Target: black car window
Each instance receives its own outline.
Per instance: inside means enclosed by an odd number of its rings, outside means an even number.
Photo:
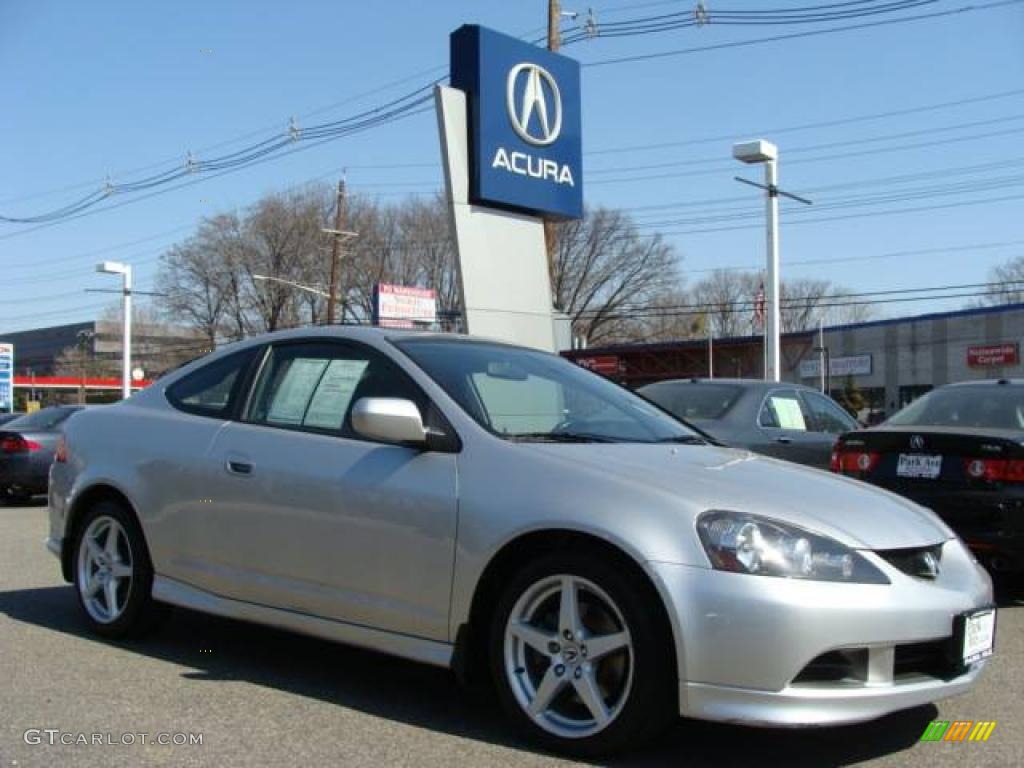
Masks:
[[[250,347],[206,364],[170,385],[167,390],[167,398],[175,408],[193,414],[218,418],[230,418],[244,386],[245,374],[260,347]]]
[[[857,429],[856,421],[833,401],[823,395],[813,392],[803,391],[803,396],[814,418],[818,431],[833,434],[838,434]]]
[[[986,385],[982,386],[959,386],[936,389],[921,397],[891,417],[886,423],[897,426],[928,426],[973,427],[1018,430],[1024,429],[1024,387],[1013,385]]]
[[[759,425],[766,428],[776,428],[794,431],[808,431],[813,429],[811,416],[803,402],[795,390],[777,390],[768,394],[764,401],[759,417]]]
[[[33,431],[46,431],[54,429],[68,418],[75,412],[81,408],[66,406],[45,408],[30,414],[24,415],[4,423],[4,428],[10,430]]]
[[[715,420],[723,418],[744,392],[742,387],[728,384],[704,383],[667,382],[640,388],[639,393],[683,420]]]
[[[317,341],[276,345],[272,348],[256,383],[245,419],[250,422],[278,427],[357,437],[350,425],[351,407],[360,399],[367,397],[401,398],[413,401],[424,415],[427,410],[427,401],[421,390],[396,366],[374,350],[354,345]]]

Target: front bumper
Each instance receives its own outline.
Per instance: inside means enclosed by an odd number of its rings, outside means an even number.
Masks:
[[[979,662],[963,675],[949,681],[924,680],[875,687],[867,686],[793,686],[774,692],[681,682],[679,686],[680,710],[683,716],[756,725],[782,727],[839,725],[871,720],[891,712],[911,708],[967,692],[976,682],[986,662]]]
[[[940,670],[901,664],[908,649],[944,645],[952,636],[955,616],[992,604],[991,580],[956,539],[944,544],[940,575],[932,582],[903,574],[870,552],[864,554],[890,578],[891,585],[863,585],[805,581],[720,572],[704,568],[661,563],[650,563],[651,572],[668,603],[675,632],[679,673],[679,710],[683,716],[766,725],[819,725],[858,722],[964,692],[974,684],[986,662]],[[862,659],[859,674],[819,681],[807,674],[820,659],[835,652]]]

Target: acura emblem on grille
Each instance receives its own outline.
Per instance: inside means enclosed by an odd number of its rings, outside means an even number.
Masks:
[[[938,576],[940,568],[939,561],[933,552],[924,552],[921,558],[922,572],[920,576],[933,579]]]

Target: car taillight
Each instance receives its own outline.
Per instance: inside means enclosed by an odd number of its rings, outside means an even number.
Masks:
[[[830,465],[831,471],[838,473],[864,473],[872,471],[880,459],[880,453],[845,449],[841,446],[836,446],[831,455]]]
[[[964,465],[965,473],[971,478],[977,480],[983,480],[987,482],[1000,482],[1019,483],[1024,482],[1024,460],[964,458]]]
[[[66,439],[65,435],[59,435],[55,451],[54,461],[58,463],[66,463],[68,459],[68,453]]]
[[[19,435],[11,435],[0,439],[0,452],[10,454],[25,453],[34,452],[42,449],[41,445],[35,441],[27,440],[23,437]]]

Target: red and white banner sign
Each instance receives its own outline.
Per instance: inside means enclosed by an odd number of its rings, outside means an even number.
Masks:
[[[600,355],[596,356],[576,358],[576,363],[582,367],[597,373],[607,376],[614,376],[620,374],[620,362],[618,357],[614,355]]]
[[[436,291],[431,289],[380,283],[375,288],[374,321],[383,327],[411,328],[418,324],[431,325],[437,321]]]
[[[969,367],[1004,366],[1015,365],[1019,364],[1019,346],[1016,342],[993,345],[973,346],[967,348],[967,363]]]

